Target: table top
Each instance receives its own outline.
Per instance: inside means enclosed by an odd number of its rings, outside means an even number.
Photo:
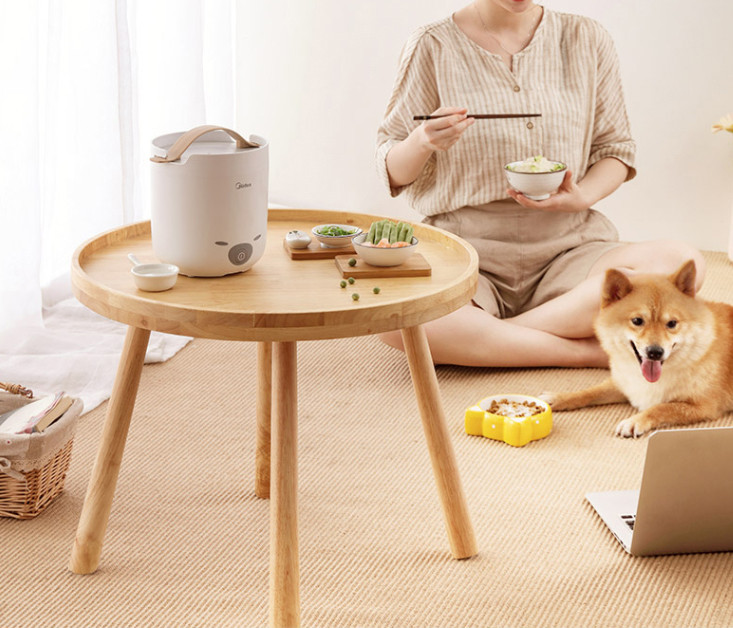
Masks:
[[[194,278],[181,275],[172,289],[164,292],[144,292],[137,289],[130,271],[129,253],[133,253],[143,262],[159,261],[152,249],[149,221],[132,224],[102,234],[81,245],[73,256],[71,273],[73,292],[80,302],[103,316],[136,327],[174,334],[229,340],[284,341],[348,337],[384,332],[418,325],[443,316],[469,302],[475,292],[478,273],[478,259],[475,250],[463,240],[445,231],[419,223],[414,225],[414,234],[420,240],[418,250],[432,267],[432,276],[368,279],[360,279],[346,290],[340,287],[341,275],[334,260],[292,260],[282,245],[288,231],[298,229],[309,233],[313,226],[326,223],[352,224],[367,230],[371,222],[385,217],[351,212],[304,209],[269,209],[267,239],[264,255],[248,271],[216,278]],[[359,292],[360,300],[352,301],[351,292]],[[380,286],[379,295],[372,292],[373,286]]]

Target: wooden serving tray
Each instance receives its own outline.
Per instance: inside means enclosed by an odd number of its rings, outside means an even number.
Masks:
[[[300,249],[291,248],[285,239],[283,239],[283,245],[292,260],[317,259],[331,259],[339,255],[350,254],[353,256],[355,252],[353,245],[349,244],[348,246],[339,248],[323,248],[318,241],[313,238],[308,247]]]
[[[431,266],[420,253],[414,253],[402,264],[397,266],[383,267],[373,266],[366,263],[358,255],[339,255],[335,257],[336,264],[343,277],[364,278],[395,277],[407,277],[430,276],[432,272]],[[350,266],[347,262],[352,258],[356,259],[356,265]]]

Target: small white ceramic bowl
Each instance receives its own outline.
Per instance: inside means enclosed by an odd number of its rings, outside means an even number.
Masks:
[[[138,259],[133,255],[128,255],[129,259],[134,265],[131,271],[136,285],[140,290],[152,292],[158,292],[170,289],[175,285],[179,273],[179,269],[176,265],[161,263],[140,263]]]
[[[364,245],[364,240],[368,234],[363,233],[357,236],[353,240],[354,248],[357,254],[362,258],[364,262],[372,266],[379,266],[383,267],[396,266],[403,263],[417,250],[418,240],[414,235],[410,245],[406,246],[393,248],[370,246]]]
[[[504,167],[504,171],[511,187],[533,200],[544,200],[550,197],[551,193],[555,192],[561,184],[568,166],[563,163],[561,169],[549,172],[519,172],[510,169],[516,167],[523,163],[522,161],[509,162]],[[552,161],[553,164],[562,163]]]
[[[362,229],[351,225],[332,223],[312,227],[312,232],[314,236],[320,243],[323,248],[342,248],[346,247],[351,243],[352,239],[362,233]],[[349,235],[334,236],[326,235],[319,233],[323,228],[328,226],[338,227],[346,231],[350,231]]]

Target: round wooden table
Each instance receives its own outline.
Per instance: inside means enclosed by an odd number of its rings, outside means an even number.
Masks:
[[[443,410],[433,363],[422,324],[444,315],[469,302],[475,291],[478,271],[477,253],[466,242],[444,231],[425,225],[415,225],[415,234],[420,240],[419,251],[431,266],[431,276],[379,278],[380,294],[361,294],[358,302],[351,299],[350,292],[339,288],[341,276],[333,259],[292,260],[282,244],[286,233],[294,228],[309,232],[314,225],[326,223],[352,224],[366,229],[378,216],[334,211],[270,209],[268,216],[267,244],[264,255],[249,271],[218,278],[193,278],[181,276],[172,290],[156,293],[138,291],[133,281],[127,256],[131,252],[144,261],[156,260],[151,245],[150,222],[136,223],[99,235],[78,248],[72,260],[72,283],[75,296],[91,310],[129,326],[71,556],[70,570],[81,575],[97,570],[147,346],[151,330],[195,337],[258,342],[257,440],[255,493],[262,498],[271,497],[270,622],[273,626],[298,626],[300,615],[297,510],[297,341],[356,336],[401,330],[444,515],[452,555],[457,559],[473,556],[477,550]]]

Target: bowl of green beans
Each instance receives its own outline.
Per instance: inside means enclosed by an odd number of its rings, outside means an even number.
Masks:
[[[356,236],[353,240],[354,249],[361,259],[368,265],[382,267],[397,266],[403,264],[416,251],[418,240],[413,234],[413,226],[403,222],[398,223],[387,219],[372,223],[368,232]]]

